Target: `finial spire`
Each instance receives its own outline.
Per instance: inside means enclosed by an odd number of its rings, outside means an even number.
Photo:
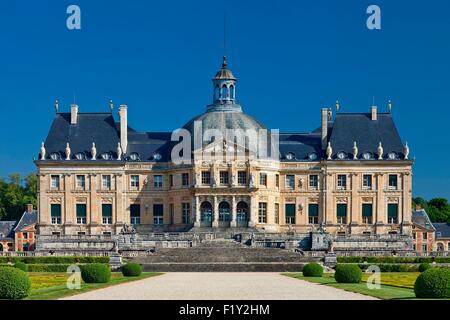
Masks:
[[[109,102],[110,111],[112,114],[113,110],[113,101],[111,98]]]
[[[227,56],[225,55],[224,54],[223,59],[222,68],[227,68]]]
[[[339,100],[336,100],[336,104],[335,105],[336,109],[336,113],[339,112],[340,106]]]
[[[390,114],[392,110],[392,102],[390,99],[388,102],[388,110]]]
[[[57,98],[55,101],[55,107],[56,113],[58,113],[59,107],[59,102]]]

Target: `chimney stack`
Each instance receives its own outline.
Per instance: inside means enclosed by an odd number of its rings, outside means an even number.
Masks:
[[[326,108],[322,108],[321,113],[322,111],[322,128],[321,133],[322,133],[321,137],[322,145],[322,150],[325,150],[327,146],[328,125],[328,109]]]
[[[372,106],[371,109],[371,119],[372,121],[376,121],[377,119],[377,106]]]
[[[29,203],[28,205],[27,203],[27,207],[26,212],[31,214],[33,211],[33,204]]]
[[[71,107],[71,123],[72,125],[77,124],[78,109],[78,105],[74,104],[72,104]]]
[[[127,133],[128,128],[127,121],[127,105],[120,105],[119,109],[120,127],[120,143],[122,150],[124,154],[127,152]]]

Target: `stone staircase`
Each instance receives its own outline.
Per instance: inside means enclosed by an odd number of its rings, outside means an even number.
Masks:
[[[277,272],[300,271],[306,262],[304,258],[298,253],[288,250],[269,248],[249,247],[231,239],[215,239],[211,240],[204,240],[195,247],[185,248],[158,248],[155,253],[126,259],[143,265],[145,271],[174,272],[203,272],[207,271],[246,272],[264,271]],[[309,261],[316,260],[316,259],[310,257]]]

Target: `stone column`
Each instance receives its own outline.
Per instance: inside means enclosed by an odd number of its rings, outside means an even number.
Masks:
[[[195,196],[193,200],[194,204],[193,207],[195,214],[195,219],[194,226],[196,227],[200,227],[201,225],[201,220],[200,203],[199,196]]]
[[[256,198],[253,196],[251,196],[250,201],[250,219],[248,225],[250,227],[255,227],[257,219],[257,215],[256,210],[257,212],[256,203]]]
[[[64,213],[61,218],[61,223],[65,225],[69,225],[74,224],[74,222],[73,215],[75,211],[74,206],[70,192],[71,183],[70,182],[72,175],[68,174],[64,174],[63,176],[64,198],[64,204],[63,213]]]
[[[234,196],[232,196],[231,213],[231,220],[230,227],[236,227],[237,225],[237,218],[236,197]]]
[[[99,224],[100,222],[98,212],[100,212],[98,200],[97,202],[97,175],[93,174],[91,174],[89,178],[90,180],[90,206],[89,210],[90,222],[90,226],[95,226]]]
[[[360,223],[362,218],[361,217],[361,211],[359,203],[358,195],[358,191],[360,188],[360,178],[359,174],[355,173],[354,172],[351,176],[351,198],[350,219],[350,224],[352,225],[356,225]]]
[[[214,196],[213,205],[213,214],[214,218],[212,223],[212,227],[219,227],[219,205],[218,201],[217,196]]]
[[[123,180],[126,176],[122,174],[118,174],[116,175],[115,176],[115,186],[116,190],[115,191],[116,197],[115,201],[116,207],[115,214],[116,220],[115,218],[115,223],[119,228],[119,230],[124,223],[130,224],[131,222],[130,216],[126,214],[128,210],[125,210],[125,201],[122,196],[123,194],[122,190],[123,186]]]
[[[376,220],[377,224],[386,224],[387,222],[387,215],[385,202],[384,195],[384,175],[380,173],[380,174],[377,175],[377,189],[376,216]]]
[[[334,203],[332,195],[333,183],[333,176],[331,173],[327,173],[324,177],[325,181],[325,190],[324,188],[325,199],[324,204],[322,209],[324,214],[324,223],[329,224],[334,224],[338,221],[337,220],[334,207]]]

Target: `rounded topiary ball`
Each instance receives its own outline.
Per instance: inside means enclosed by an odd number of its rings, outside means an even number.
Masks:
[[[414,288],[415,293],[417,298],[450,298],[450,269],[438,268],[432,268],[427,270],[420,274],[415,283]]]
[[[320,264],[316,263],[309,263],[304,266],[302,271],[304,277],[322,277],[323,273],[323,268]]]
[[[352,264],[346,265],[343,264],[339,265],[339,264],[336,266],[335,279],[338,283],[358,283],[361,281],[362,277],[362,272],[358,265],[350,265]]]
[[[27,273],[19,269],[10,267],[0,267],[0,299],[22,299],[28,296],[30,292],[31,288],[31,282],[28,277]]]
[[[142,273],[142,267],[140,264],[136,263],[126,263],[122,268],[122,272],[123,276],[127,277],[134,276],[140,276]]]
[[[105,264],[97,264],[93,263],[95,264],[87,264],[82,266],[81,269],[81,276],[84,282],[87,283],[108,283],[111,277],[111,271],[109,265]]]
[[[28,265],[22,262],[18,262],[14,264],[14,267],[23,271],[26,272],[28,271]]]
[[[421,272],[421,273],[433,267],[428,263],[421,263],[419,266],[419,272]]]

